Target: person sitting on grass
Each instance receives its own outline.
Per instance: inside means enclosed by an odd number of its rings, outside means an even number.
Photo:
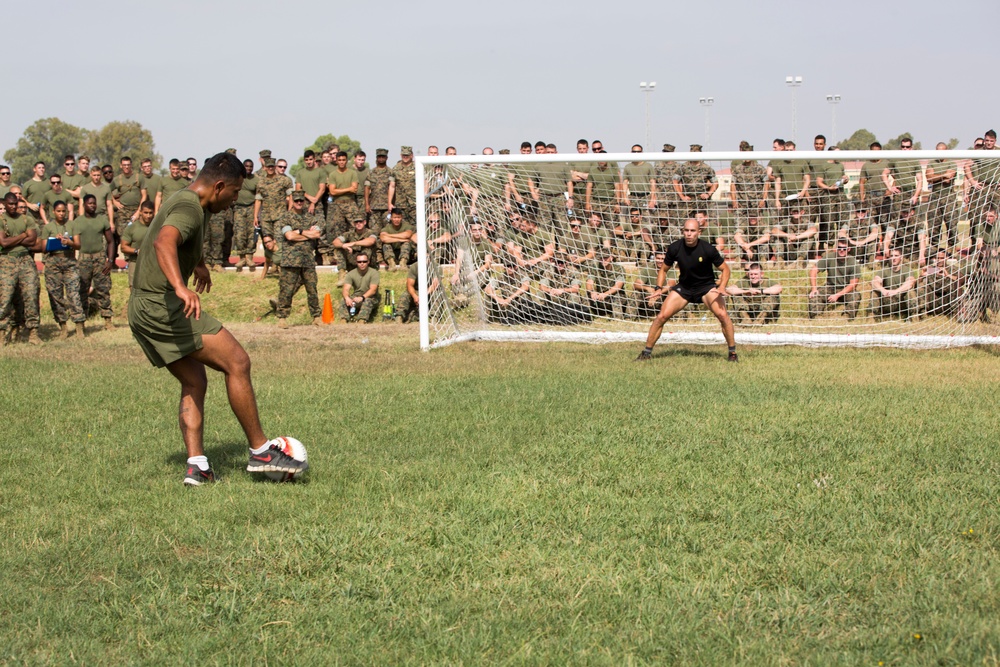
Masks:
[[[850,249],[847,238],[839,237],[836,243],[834,254],[826,256],[810,265],[808,272],[810,288],[808,299],[808,317],[812,319],[838,304],[843,304],[846,316],[851,320],[855,319],[860,303],[859,285],[860,271],[856,260],[848,254]],[[818,274],[823,271],[827,277],[823,286],[818,286]]]
[[[354,256],[358,267],[348,272],[342,290],[343,299],[340,308],[340,316],[342,321],[347,322],[371,323],[382,299],[379,290],[380,272],[370,266],[370,256],[362,250]]]
[[[727,293],[735,297],[736,308],[742,324],[759,325],[775,323],[779,317],[780,297],[783,290],[782,284],[765,279],[761,263],[752,261],[746,272],[746,276],[735,285],[730,285],[727,289]]]

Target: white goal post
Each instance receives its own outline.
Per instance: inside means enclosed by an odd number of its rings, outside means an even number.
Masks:
[[[944,347],[1000,343],[994,319],[1000,316],[1000,222],[994,223],[1000,201],[1000,158],[987,151],[898,151],[649,153],[443,156],[415,157],[417,185],[416,225],[421,348],[427,349],[465,340],[613,342],[643,340],[665,292],[677,277],[674,268],[658,286],[657,254],[679,237],[684,220],[693,217],[731,269],[726,300],[738,343],[767,345]],[[666,325],[660,343],[722,344],[719,324],[704,305],[692,303]]]

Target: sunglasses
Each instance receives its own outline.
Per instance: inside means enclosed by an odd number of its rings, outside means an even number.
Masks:
[[[64,166],[74,166],[75,164],[75,162],[66,162],[65,161]]]
[[[57,184],[61,184],[61,180],[53,180],[49,182],[53,185]]]
[[[4,171],[6,172],[0,172],[0,176],[4,176],[9,175],[12,173],[8,171]]]

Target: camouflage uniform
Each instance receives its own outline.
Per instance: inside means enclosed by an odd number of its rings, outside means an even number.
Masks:
[[[885,296],[873,290],[872,295],[872,310],[875,317],[878,321],[891,317],[897,317],[901,319],[906,319],[916,314],[914,299],[914,290],[911,289],[892,296]],[[894,270],[891,265],[887,265],[877,273],[882,279],[883,287],[888,290],[898,290],[910,276],[910,271],[902,264],[898,270]]]
[[[555,263],[547,263],[540,284],[549,289],[558,289],[565,290],[575,287],[579,288],[579,292],[554,295],[544,292],[545,304],[544,309],[547,322],[558,325],[570,325],[591,321],[591,314],[583,302],[581,293],[585,293],[585,278],[574,268],[566,264],[561,271]]]
[[[280,241],[278,232],[277,223],[287,211],[287,197],[289,190],[294,187],[290,177],[277,175],[270,177],[265,174],[257,179],[257,199],[261,200],[260,217],[261,236],[271,236],[278,243],[277,248],[274,252],[265,250],[265,257],[280,266]]]
[[[0,330],[6,333],[11,324],[12,306],[16,295],[20,296],[24,311],[24,325],[27,330],[37,329],[39,322],[39,279],[36,265],[29,250],[23,246],[0,249]],[[15,237],[27,231],[39,229],[33,218],[27,215],[21,215],[14,218],[7,216],[0,217],[0,222],[7,237]]]
[[[352,223],[359,215],[356,203],[356,193],[347,193],[332,195],[333,200],[329,208],[330,218],[327,233],[331,249],[333,239],[350,229]],[[344,172],[340,172],[339,168],[335,167],[328,174],[328,186],[331,190],[347,188],[352,183],[358,183],[358,190],[363,191],[361,184],[357,179],[357,172],[348,166]]]
[[[599,317],[611,317],[615,319],[621,319],[624,313],[625,281],[625,273],[619,264],[612,262],[606,267],[598,259],[592,266],[588,279],[594,282],[593,291],[601,293],[609,291],[618,281],[622,283],[621,289],[614,294],[600,301],[589,299],[589,307],[592,315]]]
[[[660,226],[670,230],[670,235],[673,239],[680,238],[680,231],[686,215],[683,211],[682,203],[673,186],[675,176],[679,177],[680,169],[679,163],[671,161],[667,162],[658,162],[655,167],[655,174],[657,186],[657,213],[660,220]]]
[[[779,316],[780,302],[780,294],[762,294],[756,295],[743,294],[733,297],[735,304],[735,308],[739,315],[740,322],[744,324],[770,324],[776,322]],[[776,284],[766,278],[754,285],[749,278],[744,277],[735,286],[743,290],[757,289],[762,290],[772,287]]]
[[[761,215],[765,212],[759,208],[759,204],[764,198],[764,186],[766,182],[766,168],[757,161],[740,161],[733,165],[731,170],[732,180],[736,190],[736,196],[737,206],[740,212],[745,215],[750,212],[756,212]]]
[[[103,318],[109,319],[113,316],[110,293],[112,285],[110,275],[104,275],[103,270],[108,260],[103,232],[111,227],[105,214],[101,213],[91,218],[85,215],[74,220],[74,234],[81,236],[81,248],[78,261],[78,268],[80,280],[80,301],[85,316],[89,314],[91,302],[95,302]],[[83,225],[92,225],[90,231],[82,229]]]
[[[957,245],[957,219],[956,212],[957,204],[954,189],[955,176],[938,181],[931,186],[927,216],[931,244],[938,247],[953,248]],[[957,173],[957,169],[954,162],[943,160],[933,160],[928,166],[939,176],[946,176],[947,172],[953,170]]]
[[[974,160],[971,164],[971,171],[974,179],[982,185],[981,189],[972,188],[969,193],[970,201],[968,206],[970,230],[970,238],[974,240],[979,238],[985,223],[986,213],[989,208],[1000,208],[1000,177],[997,173],[997,160]]]
[[[240,192],[234,205],[233,214],[233,251],[243,261],[236,267],[240,270],[245,265],[254,270],[253,258],[256,248],[254,210],[259,179],[256,175],[245,177]]]
[[[785,262],[803,261],[809,259],[815,243],[815,235],[801,240],[791,241],[784,237],[779,237],[779,242],[783,247],[783,256]],[[798,219],[793,216],[786,217],[782,222],[774,227],[788,234],[799,235],[817,226],[807,215],[801,215]]]
[[[687,211],[682,208],[681,213],[682,218],[687,219],[690,215],[691,209],[707,211],[709,199],[701,199],[700,195],[705,194],[709,191],[711,184],[718,182],[713,168],[702,161],[684,163],[673,179],[681,183],[683,194],[692,200],[687,202],[681,202],[681,207],[687,207]]]
[[[640,319],[650,319],[656,316],[659,312],[663,302],[663,296],[658,297],[652,305],[647,301],[649,296],[647,292],[636,289],[632,292],[628,314]],[[640,268],[635,282],[641,282],[644,286],[656,289],[659,273],[659,269],[654,262],[648,262]]]
[[[217,266],[222,268],[228,258],[223,258],[223,246],[225,239],[226,224],[233,225],[234,215],[234,206],[215,214],[210,217],[203,245],[203,254],[206,265],[210,268]]]
[[[828,162],[814,163],[812,175],[814,186],[811,190],[815,198],[813,208],[816,213],[819,233],[818,241],[822,249],[833,242],[833,238],[843,222],[849,210],[844,192],[843,185],[834,191],[819,189],[817,185],[818,178],[822,177],[826,186],[835,186],[838,182],[842,183],[844,178],[844,167],[840,162]]]
[[[378,241],[379,252],[391,269],[396,264],[404,265],[408,264],[415,253],[416,243],[416,235],[414,234],[409,241],[389,243]],[[395,228],[391,223],[387,223],[383,228],[382,233],[396,234],[407,230],[415,232],[413,224],[408,221],[405,218],[399,228]]]
[[[276,311],[277,318],[283,319],[288,317],[294,295],[301,286],[305,287],[310,314],[314,318],[321,317],[322,311],[318,297],[315,253],[317,241],[312,240],[290,241],[285,238],[285,233],[291,231],[303,231],[315,227],[324,231],[326,225],[321,215],[304,213],[300,214],[290,209],[278,222],[282,251],[282,268],[279,280],[279,292]]]
[[[854,279],[860,280],[860,270],[854,258],[849,256],[842,259],[832,256],[828,256],[819,260],[817,267],[819,272],[826,272],[826,282],[821,284],[818,276],[817,281],[818,294],[808,296],[808,315],[811,320],[825,311],[843,303],[848,318],[852,320],[856,317],[861,300],[860,293],[860,283],[850,292],[834,303],[829,303],[827,298],[842,290]]]
[[[401,160],[391,169],[390,182],[395,183],[394,206],[403,210],[405,220],[414,225],[416,224],[416,171],[414,163],[404,164]]]
[[[85,322],[86,316],[83,310],[80,295],[80,280],[75,251],[70,248],[56,252],[46,253],[43,259],[44,271],[44,280],[52,313],[57,324],[61,326],[71,319],[75,323]],[[47,236],[73,235],[72,222],[63,225],[53,222],[46,226]]]
[[[389,209],[388,198],[388,192],[389,184],[392,173],[391,169],[387,167],[381,168],[375,167],[370,170],[363,185],[366,188],[370,189],[368,198],[371,211],[368,215],[368,225],[378,236],[387,222],[387,217]],[[384,264],[384,259],[381,253],[381,244],[377,244],[377,264]]]
[[[375,253],[378,242],[376,234],[366,225],[360,232],[356,227],[352,227],[338,237],[341,243],[355,243],[371,237],[376,242],[369,246],[362,247],[357,247],[352,250],[343,248],[334,248],[333,253],[336,259],[337,266],[340,271],[349,271],[350,269],[357,268],[357,263],[355,258],[358,253],[363,251],[368,255],[370,262],[374,262],[373,252]]]
[[[356,321],[362,321],[371,322],[381,302],[381,295],[377,288],[374,295],[364,300],[356,309],[355,315],[351,315],[343,299],[340,300],[339,310],[341,319],[345,322]],[[370,266],[363,276],[357,268],[348,273],[345,284],[350,286],[350,296],[355,297],[362,296],[372,284],[378,286],[380,278],[379,272]]]

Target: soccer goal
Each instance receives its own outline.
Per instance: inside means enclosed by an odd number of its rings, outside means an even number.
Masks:
[[[726,302],[739,342],[766,345],[943,347],[998,343],[1000,230],[996,221],[1000,199],[1000,160],[987,151],[899,151],[879,151],[568,154],[417,157],[418,202],[416,214],[421,346],[425,349],[465,340],[614,342],[643,340],[665,294],[677,278],[673,270],[660,277],[663,254],[689,219],[697,220],[701,239],[713,245],[730,268]],[[660,343],[723,343],[718,323],[703,304],[692,303],[667,323]]]

